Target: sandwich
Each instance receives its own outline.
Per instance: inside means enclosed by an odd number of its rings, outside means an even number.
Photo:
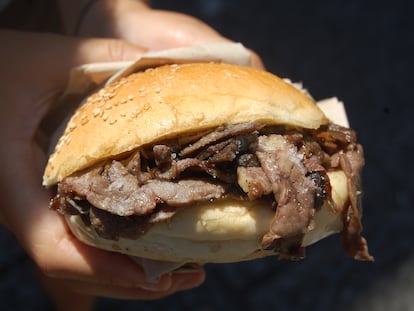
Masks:
[[[49,206],[64,216],[70,229],[77,238],[88,245],[150,261],[172,263],[178,266],[185,264],[222,263],[244,261],[272,255],[293,260],[304,258],[306,247],[334,233],[339,233],[343,249],[354,259],[372,261],[366,241],[361,235],[361,174],[364,163],[363,149],[352,129],[335,124],[326,117],[310,96],[271,73],[243,66],[218,63],[191,63],[166,65],[130,74],[91,94],[72,116],[48,161],[43,178],[44,186],[55,189]]]

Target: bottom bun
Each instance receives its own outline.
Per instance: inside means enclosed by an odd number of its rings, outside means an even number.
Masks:
[[[138,239],[128,239],[110,240],[102,238],[91,228],[86,226],[79,216],[67,216],[66,220],[74,235],[80,240],[87,244],[103,249],[154,260],[187,263],[221,263],[243,261],[277,254],[272,250],[262,250],[261,245],[262,237],[269,230],[275,211],[265,205],[261,205],[259,201],[220,200],[179,210],[173,218],[167,222],[154,224],[147,232]],[[307,246],[327,236],[341,231],[343,227],[342,210],[348,200],[347,179],[342,171],[328,172],[332,188],[332,197],[336,207],[336,212],[329,204],[325,204],[316,211],[314,218],[314,228],[306,233],[302,245]]]

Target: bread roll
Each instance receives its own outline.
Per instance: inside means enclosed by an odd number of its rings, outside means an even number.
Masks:
[[[241,66],[212,63],[197,63],[199,64],[168,65],[133,74],[110,85],[90,97],[71,119],[48,162],[44,175],[43,184],[49,186],[57,183],[70,174],[88,167],[107,158],[114,157],[153,142],[218,126],[227,123],[261,122],[265,124],[285,124],[304,128],[315,129],[328,122],[325,116],[312,99],[271,73]]]
[[[271,73],[241,66],[212,63],[168,65],[132,74],[113,83],[90,96],[72,117],[48,161],[42,184],[48,187],[61,183],[67,177],[78,174],[108,160],[123,160],[134,152],[145,150],[158,143],[164,143],[175,138],[186,137],[227,124],[255,123],[267,128],[278,126],[300,132],[315,131],[331,123],[310,97]],[[262,200],[237,200],[230,197],[204,202],[178,209],[172,218],[167,221],[153,224],[142,236],[135,238],[120,237],[115,239],[104,238],[79,215],[66,215],[68,225],[76,237],[87,244],[108,250],[157,261],[206,263],[211,262],[221,263],[247,260],[276,254],[275,250],[263,247],[263,237],[270,229],[275,218],[275,205],[264,204]],[[342,170],[341,165],[337,164],[327,170],[329,195],[320,208],[310,211],[311,222],[303,230],[299,247],[305,247],[333,233],[340,232],[349,232],[349,223],[353,226],[349,240],[352,257],[369,258],[365,241],[359,235],[360,213],[353,199],[358,193],[359,185],[349,185],[360,181],[358,177]],[[294,160],[298,166],[303,167],[304,154],[294,155]]]

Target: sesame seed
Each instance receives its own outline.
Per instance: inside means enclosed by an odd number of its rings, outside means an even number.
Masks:
[[[131,113],[132,118],[136,118],[138,116],[140,112],[136,107]]]
[[[107,100],[108,100],[115,96],[116,95],[112,92],[105,92],[103,95],[104,99]]]
[[[95,103],[102,102],[104,100],[102,96],[96,96],[96,98],[92,101]]]
[[[130,94],[129,96],[128,94],[128,100],[131,101],[134,99],[134,95]]]
[[[71,121],[68,125],[68,129],[70,130],[74,130],[77,126],[75,122]]]
[[[103,121],[106,121],[108,118],[108,116],[105,112],[102,116]]]
[[[57,144],[56,146],[56,150],[60,150],[63,144],[63,140],[61,139],[60,139]]]
[[[99,108],[95,108],[93,111],[93,116],[96,117],[101,113],[101,109]]]

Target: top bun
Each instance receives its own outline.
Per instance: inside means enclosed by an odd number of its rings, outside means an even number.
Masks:
[[[118,80],[89,97],[73,116],[69,122],[64,133],[57,143],[55,151],[50,157],[43,178],[43,185],[48,186],[53,185],[72,173],[87,168],[104,159],[116,156],[153,142],[174,137],[180,134],[198,131],[228,123],[259,122],[263,124],[278,124],[304,128],[315,129],[328,122],[325,116],[312,99],[278,77],[270,73],[242,66],[213,63],[194,63],[196,64],[169,65],[146,70]]]

